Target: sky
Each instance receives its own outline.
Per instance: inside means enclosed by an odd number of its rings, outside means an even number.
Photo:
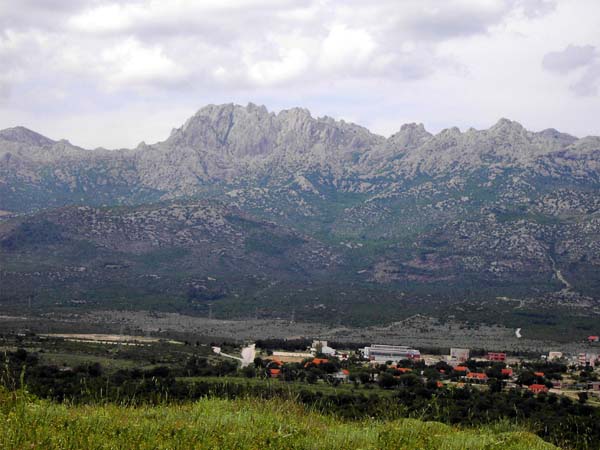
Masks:
[[[254,102],[275,111],[297,106],[308,108],[314,116],[328,116],[355,122],[387,137],[404,123],[418,122],[434,133],[452,126],[481,129],[491,127],[501,116],[518,121],[531,130],[553,128],[579,136],[600,134],[600,0],[183,0],[0,0],[0,129],[22,125],[55,139],[64,138],[85,148],[120,148],[161,141],[205,104]]]

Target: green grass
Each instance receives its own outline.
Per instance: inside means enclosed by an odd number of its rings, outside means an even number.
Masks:
[[[532,434],[514,429],[509,424],[473,429],[458,429],[440,423],[406,419],[394,421],[345,421],[310,411],[293,402],[276,400],[265,401],[252,399],[228,400],[204,399],[197,402],[180,405],[129,407],[116,405],[86,406],[72,406],[29,399],[20,392],[0,392],[0,449],[280,449],[504,449],[524,449],[531,450],[556,448]]]
[[[301,391],[306,391],[315,393],[330,394],[351,394],[357,392],[366,395],[374,395],[392,397],[396,392],[393,390],[375,388],[371,389],[366,389],[363,387],[355,387],[350,383],[342,383],[336,386],[326,383],[321,380],[313,384],[299,381],[285,381],[278,379],[250,378],[227,376],[198,376],[194,377],[181,377],[177,380],[190,383],[196,383],[201,382],[219,384],[235,384],[251,386],[261,386],[267,389],[272,388],[285,390],[292,396]]]

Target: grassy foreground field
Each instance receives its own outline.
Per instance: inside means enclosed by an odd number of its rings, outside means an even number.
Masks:
[[[501,426],[462,430],[439,423],[406,419],[395,421],[344,421],[309,411],[293,402],[274,400],[267,401],[247,399],[237,400],[204,399],[197,402],[180,405],[133,407],[112,405],[92,406],[71,406],[24,398],[21,394],[6,392],[0,393],[0,448],[5,449],[330,449],[522,449],[531,450],[556,448],[527,432],[510,430],[510,426]]]

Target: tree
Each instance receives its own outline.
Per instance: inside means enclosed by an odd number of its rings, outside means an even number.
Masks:
[[[386,372],[384,372],[379,374],[378,380],[378,384],[381,388],[386,389],[390,389],[396,386],[398,382],[396,378],[395,378],[390,374]]]

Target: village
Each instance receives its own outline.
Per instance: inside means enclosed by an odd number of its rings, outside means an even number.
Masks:
[[[349,420],[417,418],[460,426],[483,426],[508,420],[529,424],[540,436],[560,442],[567,435],[585,440],[600,438],[597,419],[600,415],[600,345],[596,336],[581,339],[578,345],[581,350],[574,354],[547,350],[542,354],[464,347],[441,348],[329,341],[299,337],[287,339],[264,339],[246,343],[204,338],[150,337],[135,335],[18,332],[0,334],[0,350],[3,354],[0,380],[5,388],[23,389],[36,398],[75,404],[91,402],[130,402],[137,405],[196,401],[208,398],[235,399],[259,399],[269,405],[289,401],[315,411]],[[566,415],[575,419],[565,422]],[[582,425],[587,431],[579,434]]]
[[[351,383],[357,386],[378,386],[384,389],[421,384],[437,388],[460,388],[468,385],[474,388],[500,391],[513,389],[527,391],[533,394],[558,394],[580,402],[600,405],[600,348],[598,336],[590,336],[585,340],[589,350],[572,355],[553,351],[535,358],[497,352],[491,352],[474,354],[467,348],[451,348],[447,355],[422,354],[418,349],[405,346],[375,344],[355,350],[338,350],[329,346],[327,341],[315,340],[305,352],[276,350],[259,352],[253,362],[258,376],[289,381],[304,381],[310,383],[328,383],[332,384]]]

